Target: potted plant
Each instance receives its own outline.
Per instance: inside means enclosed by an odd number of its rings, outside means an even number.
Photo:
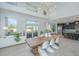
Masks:
[[[16,43],[17,42],[19,42],[21,40],[20,35],[21,37],[20,33],[16,32],[13,33]]]

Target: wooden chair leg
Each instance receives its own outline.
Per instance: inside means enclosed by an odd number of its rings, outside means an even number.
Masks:
[[[38,49],[38,47],[34,47],[36,48],[32,48],[32,52],[34,55],[35,56],[39,56]]]

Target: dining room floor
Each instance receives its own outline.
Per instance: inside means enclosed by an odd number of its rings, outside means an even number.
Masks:
[[[49,53],[48,52],[48,56],[79,56],[79,41],[65,38],[62,38],[62,39],[60,43],[60,47],[57,51],[56,49],[55,52],[51,54]],[[0,51],[0,56],[34,56],[31,52],[31,48],[25,43],[21,44],[18,45],[12,46],[5,48],[1,48]]]

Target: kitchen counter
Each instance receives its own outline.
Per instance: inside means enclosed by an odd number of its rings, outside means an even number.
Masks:
[[[67,31],[69,32],[63,32],[64,36],[65,37],[70,39],[79,40],[79,32],[75,31],[77,32],[71,32]]]

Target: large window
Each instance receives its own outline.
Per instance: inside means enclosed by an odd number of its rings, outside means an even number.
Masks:
[[[27,21],[26,24],[26,26],[27,38],[32,38],[38,36],[38,24],[35,22],[31,21]]]
[[[5,21],[5,25],[4,29],[7,37],[8,36],[12,34],[12,33],[16,31],[16,25],[17,27],[16,20],[17,19],[11,18],[6,18]]]

